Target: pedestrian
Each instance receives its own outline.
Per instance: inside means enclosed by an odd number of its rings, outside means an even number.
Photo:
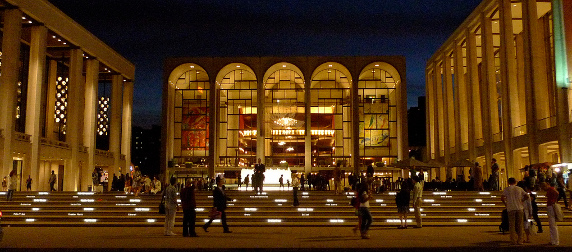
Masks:
[[[130,193],[131,191],[132,179],[129,173],[126,173],[125,178],[125,185],[124,190],[126,193]]]
[[[368,189],[367,183],[363,182],[359,184],[358,197],[360,202],[359,211],[361,218],[361,235],[362,239],[370,239],[368,232],[373,220],[371,214],[369,210],[369,202],[371,195]]]
[[[283,190],[284,188],[284,184],[283,181],[284,183],[283,179],[283,175],[281,175],[279,179],[280,189]]]
[[[27,191],[31,191],[32,182],[31,175],[29,175],[28,179],[26,181],[26,185]]]
[[[250,177],[249,179],[250,174],[247,174],[245,178],[244,179],[244,183],[246,187],[245,188],[246,192],[248,190],[248,186],[250,182]]]
[[[5,176],[2,181],[2,191],[6,191],[7,189],[7,177]]]
[[[491,185],[491,190],[494,191],[498,191],[499,189],[499,172],[500,170],[495,158],[492,159],[491,172],[492,172],[490,177],[489,182]]]
[[[255,165],[255,173],[257,173],[257,177],[256,190],[257,193],[262,193],[263,189],[264,175],[265,170],[265,166],[262,162],[261,164],[261,158],[258,158],[258,164]]]
[[[551,185],[545,182],[541,182],[540,187],[546,192],[547,212],[549,225],[550,235],[550,245],[559,245],[559,239],[558,228],[556,222],[556,217],[554,209],[554,205],[556,204],[559,194],[557,190]]]
[[[397,228],[400,229],[406,229],[407,227],[407,213],[409,213],[410,191],[408,186],[406,182],[403,182],[400,190],[396,195],[396,201],[397,209],[401,225]]]
[[[474,190],[477,191],[484,191],[482,174],[482,167],[478,164],[480,163],[476,162],[474,167],[472,176],[474,185]]]
[[[12,201],[13,196],[15,189],[16,191],[17,183],[17,177],[16,170],[12,170],[9,174],[8,187],[7,197],[7,201]]]
[[[532,216],[533,215],[532,202],[530,195],[528,192],[530,191],[529,187],[523,182],[522,187],[529,196],[530,197],[523,202],[524,210],[523,221],[523,225],[525,233],[524,243],[530,243],[531,228],[533,224],[529,220]]]
[[[340,193],[341,185],[341,172],[340,167],[341,163],[339,161],[335,169],[334,170],[334,175],[333,173],[334,179],[334,187],[335,193],[336,195]]]
[[[563,198],[565,206],[565,208],[567,208],[568,210],[569,207],[566,194],[566,184],[565,184],[562,172],[559,172],[556,179],[557,183],[557,191],[559,192],[558,201]]]
[[[173,236],[177,235],[173,232],[176,213],[179,207],[177,203],[177,191],[174,186],[177,181],[176,177],[170,177],[170,185],[166,188],[164,192],[165,202],[165,223],[164,225],[165,229],[164,236]]]
[[[162,186],[160,180],[159,181],[155,175],[153,183],[153,189],[151,189],[151,193],[156,194],[162,190]]]
[[[509,218],[509,228],[511,243],[513,245],[523,245],[523,233],[524,203],[529,197],[527,193],[521,188],[516,185],[516,178],[509,178],[508,181],[509,186],[506,188],[504,190],[501,197],[501,201],[505,204]]]
[[[298,193],[299,181],[297,176],[296,173],[292,173],[292,177],[291,175],[292,180],[293,196],[293,206],[297,206],[299,205],[298,196],[297,197]]]
[[[227,201],[233,200],[227,196],[224,191],[223,187],[224,181],[219,177],[217,177],[216,180],[217,187],[214,188],[213,193],[213,206],[220,213],[222,226],[223,226],[223,233],[233,233],[230,231],[226,221],[226,215]],[[203,231],[208,232],[208,228],[216,217],[212,216],[211,217],[208,222],[203,226]]]
[[[54,188],[57,179],[57,175],[56,177],[54,170],[52,170],[51,175],[49,179],[50,191],[56,191],[55,186]]]
[[[422,228],[422,219],[421,212],[422,198],[423,188],[419,177],[414,175],[413,179],[415,183],[413,187],[413,206],[416,220],[416,224],[415,228]]]
[[[190,179],[186,179],[186,187],[182,189],[180,194],[181,202],[183,210],[183,237],[198,237],[195,231],[196,213],[196,209],[195,182]]]
[[[540,220],[538,216],[538,206],[536,202],[536,193],[532,193],[532,188],[534,187],[525,186],[525,191],[529,194],[530,198],[531,205],[532,211],[532,217],[536,223],[537,227],[538,227],[537,232],[538,233],[543,233],[542,225]]]

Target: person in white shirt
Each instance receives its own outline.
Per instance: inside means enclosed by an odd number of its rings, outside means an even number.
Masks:
[[[508,182],[509,186],[506,188],[504,190],[501,197],[501,201],[505,204],[507,211],[509,219],[509,229],[511,241],[511,245],[522,245],[524,237],[523,234],[524,203],[530,196],[520,187],[516,186],[516,178],[509,178]]]
[[[413,191],[413,206],[416,220],[416,224],[415,228],[421,228],[422,226],[421,208],[422,202],[423,185],[420,178],[414,175],[413,179],[415,183]]]
[[[299,180],[296,174],[294,173],[292,173],[292,178],[293,196],[293,206],[297,206],[299,205],[298,196],[297,198],[299,184],[300,184]]]
[[[179,207],[177,203],[177,192],[174,186],[178,180],[174,177],[171,177],[170,181],[170,185],[166,188],[164,193],[165,201],[165,211],[166,213],[165,218],[165,222],[164,226],[166,231],[164,232],[165,236],[174,236],[176,235],[173,231],[176,213]]]
[[[151,193],[156,194],[161,191],[161,182],[156,178],[158,177],[154,177],[153,185],[153,189],[151,189]]]

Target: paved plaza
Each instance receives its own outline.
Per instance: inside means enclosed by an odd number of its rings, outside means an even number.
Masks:
[[[291,251],[319,250],[323,251],[348,250],[418,251],[420,249],[427,251],[572,251],[572,227],[560,227],[560,246],[548,246],[549,236],[548,232],[536,235],[532,239],[532,243],[521,246],[509,246],[509,235],[499,233],[496,227],[426,227],[419,229],[412,228],[403,230],[385,227],[375,227],[370,231],[371,239],[365,240],[354,234],[351,227],[239,227],[231,228],[232,234],[223,234],[220,225],[213,225],[207,234],[197,226],[198,237],[194,238],[178,236],[163,236],[163,228],[155,227],[135,227],[131,228],[115,227],[6,227],[4,239],[0,244],[0,251],[28,251],[32,250],[51,251],[163,251],[184,250],[201,251],[245,251],[258,250]]]

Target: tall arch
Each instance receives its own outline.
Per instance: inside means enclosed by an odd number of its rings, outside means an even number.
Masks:
[[[306,122],[305,115],[306,111],[305,104],[304,76],[298,67],[290,63],[282,62],[273,65],[266,72],[264,76],[264,116],[263,120],[264,124],[265,134],[264,134],[266,165],[276,165],[303,166],[305,162],[305,126]]]
[[[336,165],[341,165],[345,166],[350,164],[351,152],[351,130],[345,130],[351,128],[351,82],[352,78],[348,69],[344,66],[335,62],[326,62],[317,67],[312,74],[310,86],[311,126],[311,145],[312,165],[317,166],[328,167]]]

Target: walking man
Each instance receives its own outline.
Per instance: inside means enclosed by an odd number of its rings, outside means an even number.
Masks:
[[[492,172],[490,177],[491,189],[493,191],[498,191],[499,189],[499,172],[500,170],[495,158],[493,158],[492,161],[491,172]]]
[[[26,181],[26,185],[27,191],[30,191],[31,189],[32,182],[31,175],[29,175],[28,179]]]
[[[511,241],[511,245],[523,245],[523,228],[524,206],[523,202],[527,200],[530,196],[520,187],[516,186],[516,178],[509,178],[508,182],[509,186],[505,188],[502,194],[501,199],[506,206],[509,218],[509,229]]]
[[[195,184],[191,179],[187,179],[186,183],[186,187],[182,189],[180,194],[183,211],[183,236],[186,237],[190,236],[191,237],[198,237],[195,231],[196,213],[196,209]]]
[[[174,177],[170,177],[170,185],[166,188],[164,193],[165,201],[165,214],[166,212],[164,228],[165,226],[165,236],[173,236],[177,235],[173,232],[176,212],[179,208],[177,202],[176,188],[174,186],[178,180]]]
[[[413,193],[413,204],[416,221],[416,228],[421,228],[422,226],[421,207],[422,203],[422,199],[423,187],[419,177],[414,175],[413,179],[415,182]]]
[[[57,178],[57,177],[52,169],[51,175],[49,180],[50,190],[51,191],[56,191],[55,187],[54,186],[56,182]]]
[[[223,233],[233,233],[230,231],[226,221],[226,213],[225,211],[227,207],[227,201],[231,201],[231,198],[227,197],[222,187],[223,185],[223,180],[219,177],[216,178],[217,187],[213,191],[213,207],[216,207],[221,214],[221,221],[223,228]],[[207,229],[213,221],[215,217],[211,217],[209,221],[203,226],[204,231],[208,233]]]

